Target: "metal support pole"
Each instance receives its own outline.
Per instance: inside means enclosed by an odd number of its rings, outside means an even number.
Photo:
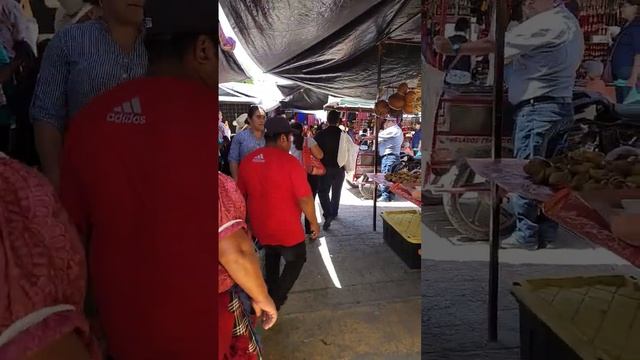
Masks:
[[[382,98],[384,90],[382,86],[382,69],[383,47],[383,43],[378,43],[378,62],[377,83],[378,93],[377,100],[380,100]],[[378,139],[379,131],[378,118],[376,114],[374,125],[374,131],[375,135],[374,144],[374,174],[378,174]],[[377,209],[378,185],[375,181],[373,184],[374,188],[373,195],[373,231],[376,232],[377,230]]]
[[[502,130],[504,91],[504,40],[507,0],[498,0],[495,2],[496,19],[495,40],[496,44],[494,74],[494,88],[492,132],[492,159],[497,160],[501,159],[502,155]],[[491,214],[490,235],[490,255],[488,317],[488,340],[495,343],[498,339],[498,305],[499,283],[499,260],[501,209],[501,198],[499,193],[497,183],[491,182],[491,204],[492,210]]]

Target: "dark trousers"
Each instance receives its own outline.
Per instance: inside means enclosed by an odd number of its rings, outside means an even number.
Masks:
[[[314,201],[318,193],[319,182],[320,178],[319,176],[309,175],[308,176],[308,181],[311,188],[312,194]],[[310,224],[309,220],[308,220],[305,215],[305,231],[306,235],[311,233]]]
[[[341,168],[326,168],[326,174],[320,178],[318,194],[323,212],[324,219],[335,219],[338,215],[341,193],[345,177],[345,171]]]
[[[292,247],[276,246],[265,245],[265,262],[266,282],[269,292],[278,310],[286,302],[288,295],[298,278],[306,261],[306,244],[304,241],[299,244]],[[281,273],[280,271],[281,257],[285,259],[285,265]]]

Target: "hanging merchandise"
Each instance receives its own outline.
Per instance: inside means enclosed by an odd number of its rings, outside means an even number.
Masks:
[[[316,116],[312,114],[308,114],[307,117],[307,124],[310,126],[315,126],[318,122]]]
[[[585,0],[581,2],[581,7],[578,19],[584,34],[585,43],[584,60],[597,60],[604,61],[608,56],[613,34],[611,28],[617,28],[624,22],[621,17],[620,9],[624,0]]]

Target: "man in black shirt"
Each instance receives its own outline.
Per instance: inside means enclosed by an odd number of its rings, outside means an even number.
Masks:
[[[326,169],[326,174],[320,178],[319,183],[318,194],[323,212],[324,221],[323,230],[328,230],[332,222],[338,215],[341,192],[345,177],[345,170],[339,166],[337,160],[341,135],[342,131],[338,126],[340,121],[340,113],[334,110],[329,112],[327,120],[328,126],[326,129],[320,131],[314,138],[325,155],[321,160]]]

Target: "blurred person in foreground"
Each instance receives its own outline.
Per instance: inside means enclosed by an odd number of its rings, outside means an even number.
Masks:
[[[582,31],[576,18],[560,0],[528,0],[522,2],[523,21],[505,33],[505,61],[508,65],[509,73],[506,79],[509,92],[509,100],[514,109],[514,118],[516,126],[514,136],[515,156],[520,159],[529,159],[536,156],[551,157],[562,147],[563,131],[574,122],[572,99],[576,73],[582,60],[584,49],[584,41]],[[539,214],[537,203],[515,194],[512,199],[517,221],[516,231],[500,244],[505,248],[521,248],[532,250],[551,245],[557,236],[558,225]],[[494,39],[486,38],[462,44],[452,44],[447,38],[437,37],[434,41],[436,51],[449,55],[484,55],[495,52],[496,46]]]
[[[86,265],[84,251],[80,238],[48,181],[38,172],[0,153],[0,243],[0,360],[95,360],[100,359],[96,344],[90,334],[88,322],[84,316],[83,307],[86,285]]]
[[[246,250],[246,239],[236,232],[228,235],[219,229],[220,240],[216,241],[216,183],[220,175],[210,164],[217,152],[217,134],[218,38],[216,24],[210,20],[217,16],[217,4],[209,1],[191,1],[187,7],[179,0],[156,0],[145,3],[147,29],[144,43],[149,56],[149,72],[147,77],[127,82],[98,96],[72,119],[66,136],[61,175],[61,197],[88,248],[90,277],[101,324],[107,338],[110,355],[117,360],[160,359],[210,359],[216,352],[216,337],[230,334],[228,326],[221,332],[215,301],[232,300],[226,289],[216,289],[216,279],[220,280],[220,264],[217,275],[213,269],[217,247],[220,251],[219,262],[234,282],[242,286],[253,296],[256,313],[264,312],[267,326],[271,325],[276,315],[256,276],[255,255]],[[223,201],[218,204],[218,211],[240,205]],[[237,309],[229,306],[227,312]]]
[[[306,247],[305,236],[300,219],[303,213],[309,221],[313,239],[317,239],[320,231],[315,212],[314,202],[311,189],[307,181],[307,175],[299,160],[289,154],[291,148],[293,130],[284,116],[267,119],[265,126],[265,134],[266,146],[247,155],[239,166],[238,186],[246,199],[251,230],[265,250],[265,263],[266,281],[269,292],[278,310],[286,302],[289,292],[298,278],[306,261]],[[282,257],[285,261],[284,269],[280,271]]]

